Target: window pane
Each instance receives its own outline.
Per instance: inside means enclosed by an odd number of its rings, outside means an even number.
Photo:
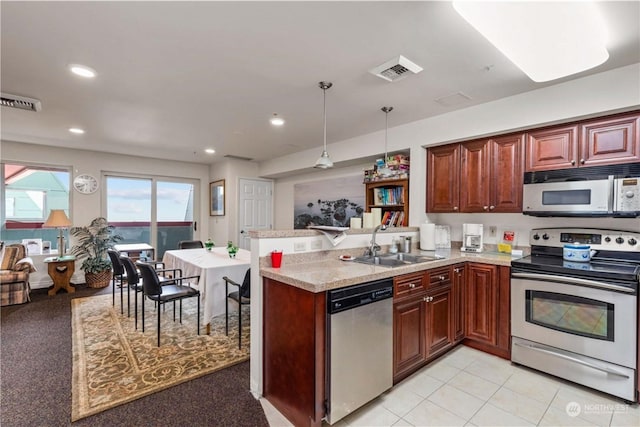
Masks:
[[[3,205],[4,205],[2,229],[2,239],[8,242],[20,242],[24,239],[40,239],[51,242],[52,249],[56,249],[58,230],[41,228],[51,209],[63,209],[69,216],[69,192],[70,172],[65,169],[40,166],[13,164],[2,164],[4,195]],[[68,242],[68,231],[64,232]]]
[[[111,177],[107,177],[106,183],[107,189],[107,221],[116,227],[115,233],[123,237],[122,243],[151,243],[150,236],[151,212],[151,190],[152,180],[146,179]]]
[[[179,241],[184,240],[191,240],[193,235],[193,208],[194,186],[188,183],[170,182],[165,182],[157,181],[157,219],[158,223],[157,232],[157,255],[160,260],[166,250],[176,249]]]

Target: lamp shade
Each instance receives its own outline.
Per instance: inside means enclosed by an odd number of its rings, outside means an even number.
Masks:
[[[71,226],[72,224],[70,220],[65,213],[65,211],[61,209],[54,209],[50,211],[49,216],[43,225],[44,228],[66,228]]]

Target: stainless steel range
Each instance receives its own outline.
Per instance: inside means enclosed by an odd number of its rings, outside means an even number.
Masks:
[[[551,228],[532,230],[530,236],[531,256],[512,261],[511,297],[512,361],[614,395],[629,401],[636,401],[637,335],[638,286],[640,281],[640,233],[598,229]],[[563,259],[565,244],[575,248],[577,243],[590,249],[586,262]]]

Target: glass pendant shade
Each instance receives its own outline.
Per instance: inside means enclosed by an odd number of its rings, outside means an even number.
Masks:
[[[323,150],[321,155],[319,159],[315,162],[314,168],[327,169],[333,167],[333,163],[330,158],[327,152],[326,145],[326,90],[332,87],[332,82],[326,82],[322,81],[318,83],[319,87],[323,90],[323,106],[324,104],[323,123],[324,134],[323,141]]]

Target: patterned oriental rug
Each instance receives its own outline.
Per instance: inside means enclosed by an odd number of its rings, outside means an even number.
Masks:
[[[72,422],[170,387],[233,365],[249,359],[249,311],[246,306],[243,310],[243,326],[242,349],[238,349],[237,306],[233,306],[230,316],[229,336],[225,336],[225,315],[215,317],[211,325],[211,334],[207,336],[201,320],[201,335],[196,335],[196,302],[194,298],[183,300],[183,323],[179,324],[178,309],[176,304],[176,322],[173,322],[173,311],[170,303],[161,315],[161,346],[157,347],[156,310],[152,302],[146,303],[145,334],[141,332],[140,316],[138,322],[138,332],[134,328],[133,309],[131,317],[120,314],[119,302],[112,306],[112,295],[100,295],[87,298],[72,299],[73,363],[72,396]]]

